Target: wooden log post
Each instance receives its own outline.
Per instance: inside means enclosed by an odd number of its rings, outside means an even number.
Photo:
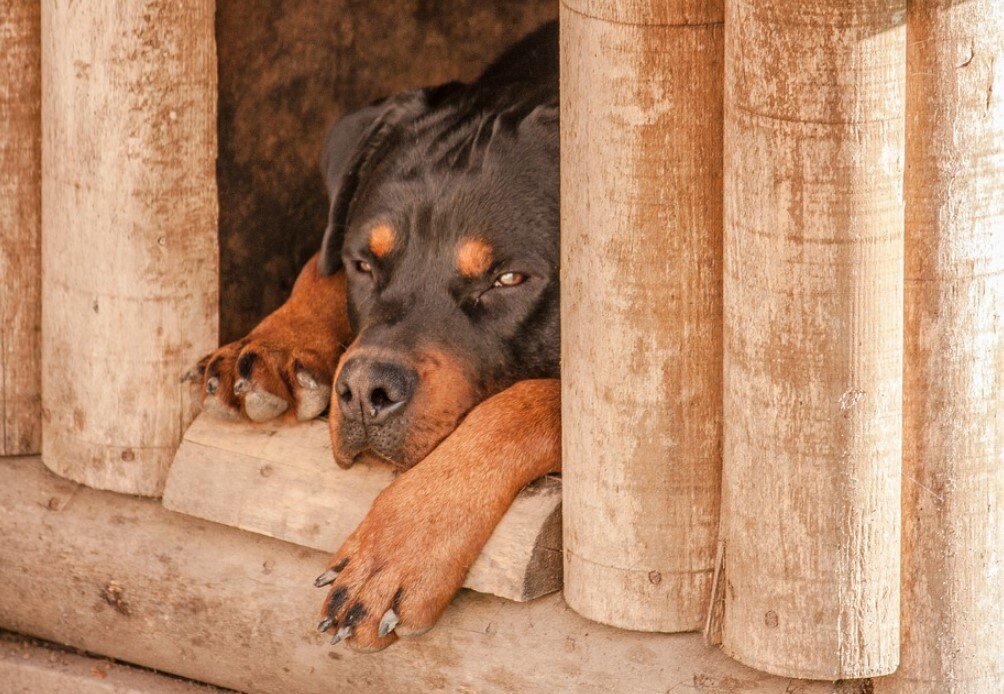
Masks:
[[[563,410],[565,597],[572,608],[592,620],[630,629],[673,632],[698,629],[704,616],[713,570],[719,506],[721,439],[721,208],[722,8],[719,2],[574,0],[561,4],[562,131],[562,406]]]
[[[217,313],[216,82],[212,0],[151,1],[119,3],[42,3],[43,89],[43,462],[57,473],[95,487],[143,495],[159,495],[174,451],[194,413],[178,376],[217,343]]]
[[[1004,541],[1004,231],[1004,6],[997,0],[960,3],[944,0],[911,1],[907,21],[906,238],[902,616],[902,660],[896,675],[876,682],[876,691],[967,693],[1004,692],[1004,580],[1002,560]]]
[[[39,3],[33,0],[0,0],[0,455],[21,455],[38,452],[41,438],[40,313],[41,271],[40,241],[41,225],[41,133],[40,106],[41,76]]]
[[[725,651],[748,665],[774,674],[818,679],[861,678],[893,672],[898,663],[903,280],[904,0],[726,0],[724,358],[723,578],[717,599],[723,601],[722,643]]]

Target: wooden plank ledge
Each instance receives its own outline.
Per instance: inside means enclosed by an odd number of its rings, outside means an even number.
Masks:
[[[154,500],[89,489],[60,479],[44,469],[37,458],[0,459],[0,613],[0,627],[187,677],[243,691],[262,692],[399,691],[554,692],[556,688],[584,693],[692,691],[753,694],[821,694],[833,690],[829,683],[795,681],[763,674],[730,660],[717,649],[705,646],[699,634],[660,634],[628,632],[590,622],[570,611],[558,594],[520,604],[466,590],[460,593],[435,629],[420,638],[402,641],[379,654],[361,655],[335,645],[314,629],[322,593],[309,585],[326,559],[325,553],[167,511]]]
[[[344,471],[334,464],[327,424],[323,419],[300,424],[228,422],[204,413],[188,429],[170,470],[162,503],[167,509],[327,552],[333,552],[358,525],[381,490],[393,481],[397,473],[389,464],[361,462]],[[544,478],[530,485],[516,499],[467,575],[465,588],[518,601],[528,600],[562,589],[561,526],[561,482],[555,478]]]

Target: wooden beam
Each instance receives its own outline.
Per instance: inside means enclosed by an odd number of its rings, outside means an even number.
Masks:
[[[163,503],[168,509],[331,553],[359,524],[378,495],[397,476],[390,466],[362,461],[348,470],[339,469],[333,462],[328,426],[321,420],[298,424],[273,423],[257,424],[228,422],[202,413],[187,431],[169,473]],[[561,589],[561,482],[547,477],[532,484],[520,494],[469,571],[465,587],[521,602]]]
[[[359,655],[331,645],[314,628],[322,594],[310,585],[327,558],[323,553],[167,511],[155,501],[89,489],[50,475],[34,458],[0,460],[0,627],[195,679],[246,691],[313,693],[340,689],[357,692],[445,690],[550,692],[563,687],[582,692],[703,690],[729,694],[822,694],[833,689],[827,682],[798,682],[753,671],[705,645],[698,634],[639,634],[595,624],[573,614],[557,594],[522,604],[462,590],[437,627],[420,638],[402,641],[376,655]]]
[[[775,674],[816,678],[863,677],[894,672],[899,654],[899,597],[903,275],[903,160],[906,0],[727,0],[725,113],[724,442],[722,525],[724,575],[723,649],[746,664]]]
[[[106,659],[76,654],[33,639],[20,638],[12,634],[0,634],[0,682],[5,693],[12,694],[69,693],[76,694],[221,694],[225,691],[213,686],[189,681],[147,670],[143,670]]]
[[[41,292],[41,81],[40,4],[35,0],[0,0],[0,35],[3,45],[0,51],[0,455],[24,455],[39,452],[41,439],[40,350]]]
[[[722,2],[702,0],[566,0],[561,7],[562,187],[562,401],[566,599],[577,612],[602,623],[648,631],[696,631],[703,622],[713,572],[718,526],[721,460],[722,20]]]
[[[877,692],[1004,692],[1004,426],[1004,106],[1004,2],[983,0],[960,3],[947,0],[919,0],[908,4],[907,39],[906,216],[903,508],[902,631],[901,664],[895,675],[876,681]]]
[[[182,0],[178,2],[42,2],[43,88],[43,292],[43,461],[57,473],[92,486],[143,495],[160,495],[172,456],[194,411],[178,376],[217,344],[218,280],[216,165],[216,67],[213,0]]]

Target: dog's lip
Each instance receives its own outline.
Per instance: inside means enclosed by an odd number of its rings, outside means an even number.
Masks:
[[[408,467],[402,463],[382,454],[371,448],[358,453],[356,457],[356,461],[363,460],[370,463],[374,462],[389,465],[400,470],[404,470]]]
[[[335,456],[336,462],[341,468],[348,469],[357,463],[389,465],[399,472],[408,469],[408,466],[388,456],[383,454],[370,446],[364,446],[357,449],[355,452],[343,451]]]

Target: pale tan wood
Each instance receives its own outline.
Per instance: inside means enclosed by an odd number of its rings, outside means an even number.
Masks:
[[[180,2],[44,2],[42,8],[43,92],[43,453],[46,464],[57,473],[93,486],[144,495],[160,494],[173,452],[194,412],[178,376],[217,343],[217,315],[216,74],[212,0],[184,0]]]
[[[722,511],[725,587],[722,641],[724,650],[748,665],[779,675],[825,679],[873,676],[892,672],[898,663],[903,274],[904,0],[730,0],[726,2],[724,372],[724,457]]]
[[[401,641],[378,655],[359,655],[327,645],[328,637],[315,632],[316,616],[323,595],[310,584],[328,557],[323,553],[167,511],[155,501],[84,488],[48,474],[35,458],[0,460],[0,587],[0,626],[198,680],[252,692],[351,692],[450,691],[548,693],[560,690],[591,693],[703,690],[723,694],[830,693],[829,683],[797,682],[756,672],[703,645],[700,634],[638,634],[598,625],[576,616],[557,595],[519,604],[463,590],[435,629],[420,638]]]
[[[33,640],[18,639],[15,635],[0,635],[0,690],[7,694],[216,694],[226,691],[213,686],[184,680],[150,671],[139,669],[104,659],[74,654]]]
[[[998,0],[979,0],[962,3],[943,0],[911,1],[907,23],[906,236],[903,507],[902,648],[900,669],[892,677],[876,681],[877,692],[976,694],[1004,691],[1004,382],[1004,88],[1004,5]]]
[[[721,450],[722,20],[720,3],[658,2],[566,2],[561,13],[562,125],[562,400],[566,600],[578,613],[600,622],[644,631],[684,631],[702,628],[713,571],[718,521]],[[588,16],[612,12],[610,21]]]
[[[22,455],[39,452],[41,435],[40,358],[41,257],[40,253],[41,213],[41,131],[40,108],[41,91],[40,14],[39,3],[34,0],[0,0],[0,455]]]
[[[162,504],[168,509],[332,553],[361,522],[379,493],[397,477],[392,466],[362,461],[346,471],[334,465],[327,423],[321,420],[297,424],[272,423],[258,424],[230,422],[202,413],[187,431],[169,473]],[[464,585],[471,589],[522,602],[561,589],[561,482],[546,477],[530,485],[516,499],[470,570]]]

